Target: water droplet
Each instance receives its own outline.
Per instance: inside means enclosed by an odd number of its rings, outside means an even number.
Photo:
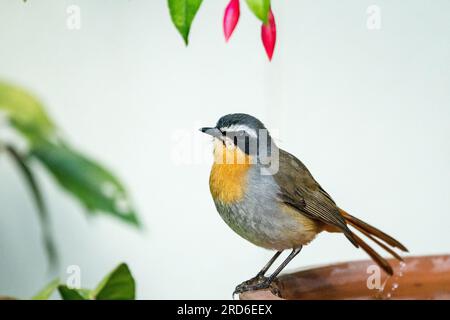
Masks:
[[[381,286],[379,290],[381,294],[382,293],[383,293],[385,289],[386,284],[388,281],[390,277],[388,276],[384,281]]]
[[[390,299],[391,297],[391,293],[388,293],[386,296],[387,299]]]
[[[391,289],[393,291],[397,289],[398,289],[399,285],[398,283],[393,283]]]
[[[400,266],[398,273],[398,277],[402,277],[404,275],[403,272],[406,266],[406,263],[402,261],[399,264],[399,268]]]

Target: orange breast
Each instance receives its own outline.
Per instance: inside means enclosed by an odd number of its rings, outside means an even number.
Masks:
[[[251,157],[237,148],[234,150],[230,150],[225,147],[220,146],[215,148],[214,155],[214,162],[210,176],[210,188],[213,198],[224,203],[230,203],[238,201],[243,197],[247,184],[247,173],[252,163]]]

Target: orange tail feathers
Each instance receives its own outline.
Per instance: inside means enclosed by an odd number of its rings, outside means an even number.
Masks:
[[[391,248],[397,248],[403,251],[408,252],[407,248],[398,241],[380,230],[349,214],[343,210],[339,209],[340,212],[348,224],[352,226],[377,244],[382,248],[391,254],[392,256],[401,261],[404,260]],[[392,268],[386,259],[381,256],[372,248],[365,242],[355,234],[351,234],[360,247],[388,274],[390,275],[394,274]]]

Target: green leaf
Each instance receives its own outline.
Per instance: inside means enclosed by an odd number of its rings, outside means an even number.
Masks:
[[[129,197],[119,180],[99,164],[68,147],[57,134],[57,128],[45,111],[41,103],[32,95],[20,88],[0,81],[0,116],[5,114],[9,125],[23,137],[27,140],[29,152],[27,157],[16,152],[13,147],[7,147],[7,149],[17,163],[30,187],[38,210],[43,232],[45,244],[52,266],[52,261],[56,260],[56,251],[50,236],[50,230],[48,224],[48,213],[39,187],[31,169],[29,160],[34,159],[40,161],[56,179],[59,184],[81,202],[91,212],[100,212],[109,213],[125,222],[138,226],[140,225],[135,212],[131,206]]]
[[[135,300],[135,281],[128,267],[125,263],[121,263],[121,264],[102,280],[96,289],[92,292],[92,297],[98,300]]]
[[[52,268],[56,267],[58,263],[57,251],[52,237],[50,225],[49,220],[49,215],[41,193],[40,188],[37,182],[31,169],[26,162],[26,159],[15,150],[14,147],[7,145],[6,149],[13,159],[17,164],[23,175],[28,184],[31,191],[37,208],[39,219],[41,226],[44,244],[48,258],[51,269]]]
[[[64,285],[58,285],[58,290],[63,300],[87,300],[89,299],[90,291],[85,289],[79,289],[69,288],[68,286]]]
[[[94,161],[89,159],[65,145],[41,141],[30,150],[30,156],[34,157],[42,163],[54,177],[60,185],[79,200],[91,213],[100,212],[109,213],[125,222],[138,226],[139,222],[135,213],[130,204],[130,200],[124,188],[118,179],[107,170]]]
[[[135,300],[135,281],[128,267],[125,263],[122,263],[108,274],[99,284],[95,290],[80,289],[70,288],[66,285],[59,285],[58,290],[63,300]]]
[[[59,284],[59,279],[57,278],[52,281],[44,288],[34,296],[31,298],[34,300],[48,300]]]
[[[32,143],[37,140],[45,138],[53,135],[55,127],[43,107],[37,99],[22,89],[18,87],[2,82],[0,82],[0,110],[5,112],[8,118],[10,124]]]
[[[168,4],[171,17],[174,24],[183,38],[187,46],[188,44],[188,39],[191,26],[193,20],[199,8],[202,3],[202,0],[168,0]]]
[[[268,21],[268,17],[270,6],[270,0],[246,0],[248,6],[258,19],[260,19],[265,25]]]

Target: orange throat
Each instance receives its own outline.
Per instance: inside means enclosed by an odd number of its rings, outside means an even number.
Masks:
[[[214,150],[214,164],[213,164],[210,176],[210,189],[214,200],[224,203],[231,203],[236,202],[242,199],[247,185],[247,173],[252,164],[252,157],[246,154],[238,148],[227,148],[221,143],[216,143]]]

